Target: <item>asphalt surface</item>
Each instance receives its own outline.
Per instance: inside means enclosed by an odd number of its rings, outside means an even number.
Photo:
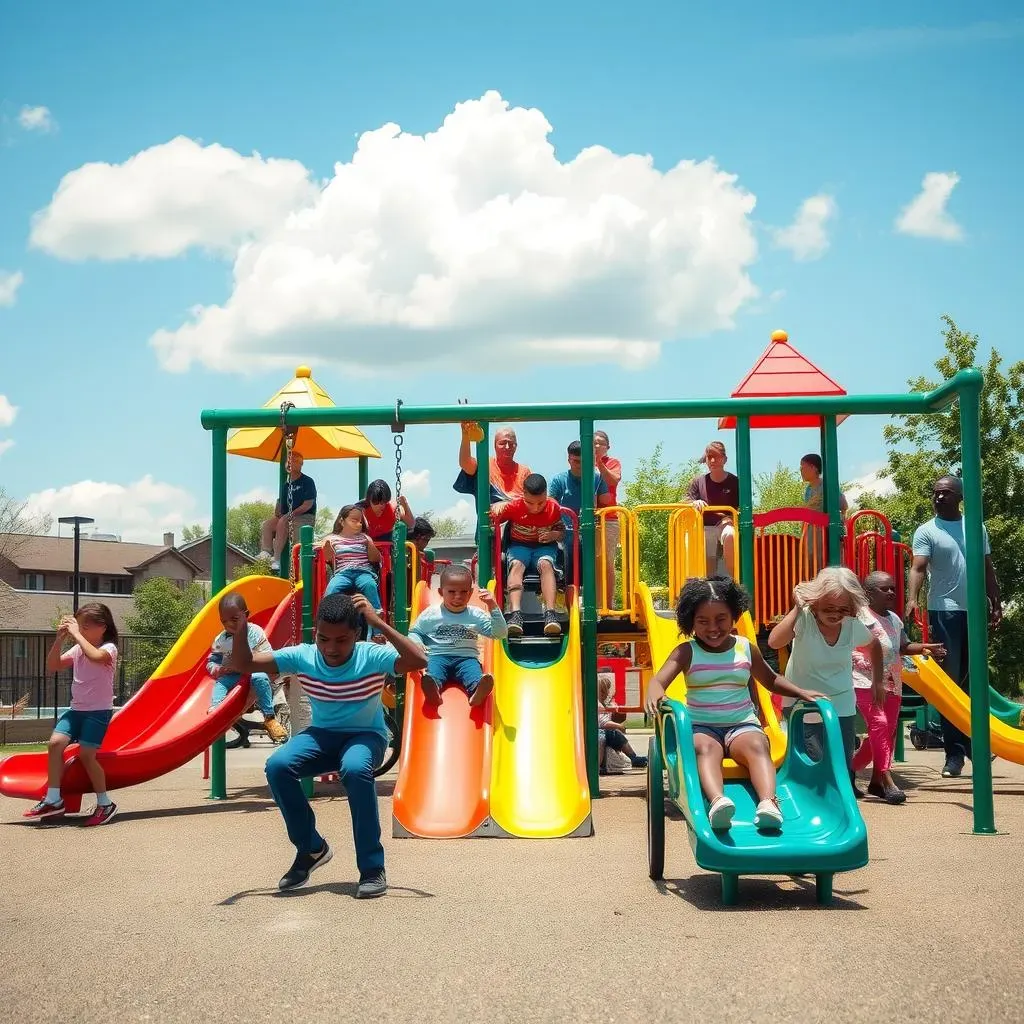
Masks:
[[[718,1021],[1019,1021],[1024,967],[1024,896],[1019,877],[1024,857],[1024,768],[996,761],[997,837],[971,835],[970,781],[940,779],[941,752],[915,753],[899,773],[911,796],[902,808],[867,800],[862,806],[870,831],[871,865],[836,877],[834,907],[816,907],[812,880],[743,878],[738,908],[720,908],[718,878],[695,869],[681,820],[668,821],[666,882],[656,885],[647,878],[643,772],[605,779],[607,796],[594,804],[595,837],[560,841],[476,840],[436,842],[389,839],[391,778],[380,784],[390,891],[383,900],[357,901],[348,807],[338,794],[315,801],[322,830],[335,847],[335,859],[294,895],[277,895],[276,882],[294,855],[262,780],[263,748],[229,754],[230,800],[207,801],[198,761],[163,779],[118,794],[120,813],[110,825],[96,830],[21,823],[22,803],[0,797],[0,1014],[5,1021],[152,1022],[337,1021]]]

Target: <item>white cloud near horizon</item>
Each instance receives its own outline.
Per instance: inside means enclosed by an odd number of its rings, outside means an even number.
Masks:
[[[476,519],[476,505],[465,498],[460,498],[452,505],[433,512],[432,518],[436,520],[445,519],[452,519],[461,524],[463,534],[472,532]]]
[[[792,223],[787,227],[773,231],[775,246],[790,251],[795,259],[800,262],[815,260],[821,258],[830,246],[827,230],[828,223],[835,218],[838,208],[834,197],[828,194],[820,193],[803,200]]]
[[[0,427],[9,427],[13,424],[19,410],[19,407],[13,405],[5,394],[0,394]]]
[[[46,134],[55,130],[57,126],[50,110],[45,106],[26,106],[21,107],[17,120],[21,128],[27,131],[33,131]]]
[[[184,138],[146,151],[120,165],[92,164],[66,175],[51,205],[37,215],[32,239],[59,256],[175,254],[193,245],[223,249],[248,227],[250,237],[235,250],[230,295],[221,303],[192,308],[182,324],[155,332],[150,341],[164,369],[181,373],[198,364],[225,373],[294,366],[296,358],[341,363],[355,375],[464,360],[507,373],[507,362],[480,360],[482,344],[533,353],[547,363],[602,362],[636,370],[657,360],[662,343],[731,328],[739,311],[758,294],[748,272],[758,253],[751,215],[757,200],[712,160],[684,160],[662,172],[643,154],[618,155],[597,144],[561,161],[549,139],[553,129],[540,110],[512,106],[494,91],[457,105],[438,128],[417,136],[392,123],[362,134],[350,160],[336,162],[331,179],[310,195],[308,174],[291,160],[251,213],[237,200],[226,217],[220,190],[207,194],[202,173],[182,181],[172,156],[186,150],[197,160],[198,145]],[[237,167],[232,186],[244,199],[254,164],[220,147],[217,160]],[[116,200],[126,181],[131,181],[132,217]],[[177,224],[179,203],[185,203],[185,231]]]
[[[18,291],[24,281],[24,274],[20,271],[10,272],[0,268],[0,306],[11,307],[15,304]]]
[[[902,210],[895,222],[896,231],[903,234],[946,241],[961,241],[964,236],[963,229],[948,212],[947,205],[954,189],[961,179],[956,172],[929,172],[923,178],[920,192]]]
[[[415,505],[417,501],[422,502],[429,498],[431,492],[430,469],[421,470],[403,469],[402,476],[402,493],[409,500],[414,512],[421,511],[416,509]]]
[[[0,456],[1,456],[12,447],[14,446],[15,442],[9,439],[4,440],[0,440]]]
[[[847,482],[844,488],[845,495],[850,502],[857,502],[863,494],[870,492],[879,496],[888,496],[894,494],[896,490],[894,482],[887,474],[883,466],[866,473]]]

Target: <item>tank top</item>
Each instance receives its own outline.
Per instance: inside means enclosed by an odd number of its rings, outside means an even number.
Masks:
[[[335,570],[339,571],[347,569],[371,569],[368,555],[367,534],[361,533],[354,536],[331,535],[330,541],[334,554]]]
[[[707,652],[694,639],[688,642],[691,649],[691,666],[686,675],[686,703],[693,724],[729,727],[744,724],[761,724],[750,695],[749,683],[752,664],[749,641],[737,636],[731,649],[720,653]]]

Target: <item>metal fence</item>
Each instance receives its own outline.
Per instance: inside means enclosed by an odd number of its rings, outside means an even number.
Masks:
[[[0,709],[9,709],[27,696],[27,708],[19,712],[21,716],[41,718],[53,716],[56,710],[70,705],[72,674],[69,669],[55,674],[46,672],[46,655],[56,636],[55,631],[37,633],[0,633]],[[119,639],[119,652],[115,677],[115,706],[123,705],[145,682],[178,637],[123,635]]]

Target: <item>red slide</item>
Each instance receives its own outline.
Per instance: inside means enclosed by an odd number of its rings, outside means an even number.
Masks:
[[[210,714],[208,710],[213,683],[205,668],[211,643],[222,628],[217,611],[218,600],[230,590],[244,595],[252,621],[265,629],[274,648],[294,642],[301,629],[301,587],[294,590],[289,582],[276,577],[258,576],[235,581],[205,605],[144,686],[114,715],[98,756],[107,778],[107,789],[113,790],[146,782],[184,765],[209,747],[243,711],[249,700],[249,686],[239,686]],[[47,782],[47,752],[14,754],[0,761],[0,794],[37,801],[44,795]],[[92,788],[77,756],[78,744],[71,744],[65,752],[65,770],[61,789],[68,813],[79,811],[83,795]]]

